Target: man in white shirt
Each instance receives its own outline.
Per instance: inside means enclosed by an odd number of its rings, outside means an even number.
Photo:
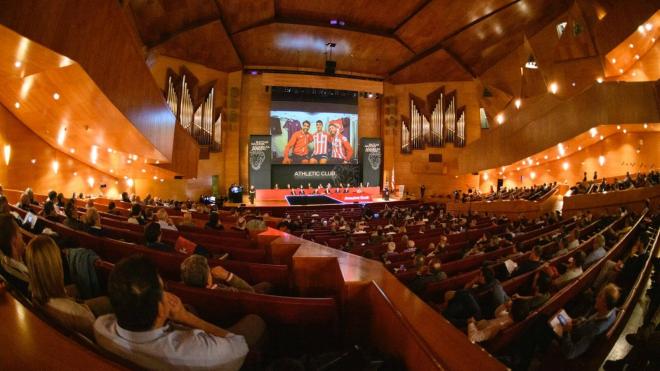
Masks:
[[[592,264],[598,261],[605,256],[607,252],[605,249],[605,240],[604,235],[600,234],[595,237],[594,243],[594,247],[585,260],[584,267],[588,267]]]
[[[108,291],[115,313],[99,317],[94,324],[94,330],[96,341],[101,347],[142,367],[150,369],[227,370],[240,370],[248,351],[248,343],[262,335],[265,327],[263,320],[256,316],[247,316],[233,327],[245,330],[245,337],[221,328],[202,320],[186,310],[178,297],[163,290],[163,285],[154,263],[144,256],[132,256],[121,261],[116,265],[109,278]],[[249,326],[246,322],[253,322],[254,326]]]

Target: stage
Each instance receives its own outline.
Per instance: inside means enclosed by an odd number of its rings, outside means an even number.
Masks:
[[[394,202],[405,200],[406,198],[399,197],[394,194],[390,194],[389,200],[385,201],[382,197],[379,186],[362,188],[362,192],[357,192],[357,188],[351,188],[348,193],[332,193],[326,196],[334,198],[338,200],[337,204],[371,203]],[[273,189],[265,189],[263,190],[257,190],[257,196],[253,205],[249,203],[249,198],[247,194],[243,194],[243,204],[247,207],[297,207],[320,206],[327,206],[330,204],[320,204],[292,205],[287,201],[286,197],[292,195],[291,191],[287,189],[271,190]],[[304,189],[306,196],[295,196],[298,197],[304,197],[325,196],[326,193],[315,195],[314,190]],[[237,207],[241,205],[237,203],[225,202],[224,206],[233,207]]]

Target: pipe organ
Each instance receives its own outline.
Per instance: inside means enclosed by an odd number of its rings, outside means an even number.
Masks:
[[[173,71],[168,70],[166,98],[168,105],[182,127],[202,146],[209,146],[210,151],[216,152],[221,150],[222,135],[221,128],[222,117],[220,109],[215,107],[214,103],[215,95],[215,80],[203,87],[196,87],[197,79],[188,71],[182,67],[182,72],[179,77]]]
[[[456,147],[464,147],[466,142],[466,124],[464,107],[457,108],[456,95],[455,91],[445,95],[443,86],[428,95],[426,101],[412,95],[410,97],[410,115],[402,118],[401,133],[401,153],[410,153],[416,149],[423,149],[427,147],[443,147],[446,142],[451,142]]]

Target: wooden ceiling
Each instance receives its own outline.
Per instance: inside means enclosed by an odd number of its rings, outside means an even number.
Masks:
[[[397,83],[430,81],[469,80],[479,75],[522,44],[524,37],[532,35],[568,9],[574,0],[383,0],[377,1],[359,0],[128,0],[124,4],[128,9],[144,45],[149,52],[175,57],[224,71],[230,71],[258,66],[323,71],[326,58],[326,43],[337,43],[332,56],[337,62],[337,73],[385,78]],[[344,21],[345,26],[332,26],[330,20]]]

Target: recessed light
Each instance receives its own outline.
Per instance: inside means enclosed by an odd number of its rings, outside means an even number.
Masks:
[[[628,46],[630,47],[628,48],[632,48],[630,49],[634,48],[634,44],[632,43],[631,42]]]
[[[158,160],[157,159],[156,164],[159,164],[161,162]]]
[[[132,163],[132,160],[128,159],[130,160],[127,160],[127,163],[130,164]]]
[[[640,55],[639,54],[635,54],[634,57],[634,59],[639,60],[640,59]]]
[[[75,173],[74,171],[73,176],[77,176],[78,175],[76,171]]]
[[[644,26],[644,28],[647,30],[645,31],[650,31],[652,29],[653,25],[650,23],[646,23]]]
[[[603,78],[602,77],[598,77],[596,80],[599,84],[603,82]]]
[[[600,140],[603,140],[604,138],[604,136],[602,135],[600,135]]]
[[[15,102],[14,107],[17,109],[21,108],[19,107],[21,106],[19,102]]]
[[[72,154],[75,153],[75,149],[74,148],[70,148],[69,152]]]
[[[159,178],[157,176],[153,176],[153,179],[156,180]]]
[[[646,123],[643,124],[644,129],[647,129],[648,128],[648,124]]]
[[[58,94],[57,92],[53,94],[53,99],[55,100],[59,100],[60,98],[59,92]]]
[[[612,58],[611,61],[612,64],[616,64],[616,60],[617,62],[616,58]]]
[[[550,84],[550,91],[552,94],[556,94],[558,90],[558,84],[554,82]]]
[[[624,69],[622,68],[620,68],[619,71],[620,74],[623,74],[624,73]]]
[[[109,148],[107,149],[108,153],[112,153],[113,151],[113,149],[111,148]]]
[[[143,173],[146,173],[146,170],[145,169],[141,169],[142,174]]]
[[[31,159],[31,163],[34,164],[36,164],[37,160],[35,159]]]
[[[14,65],[16,68],[20,68],[22,66],[22,62],[20,61],[16,61],[14,64]]]
[[[620,127],[622,126],[618,125],[616,126],[617,130],[620,130],[622,128]]]

